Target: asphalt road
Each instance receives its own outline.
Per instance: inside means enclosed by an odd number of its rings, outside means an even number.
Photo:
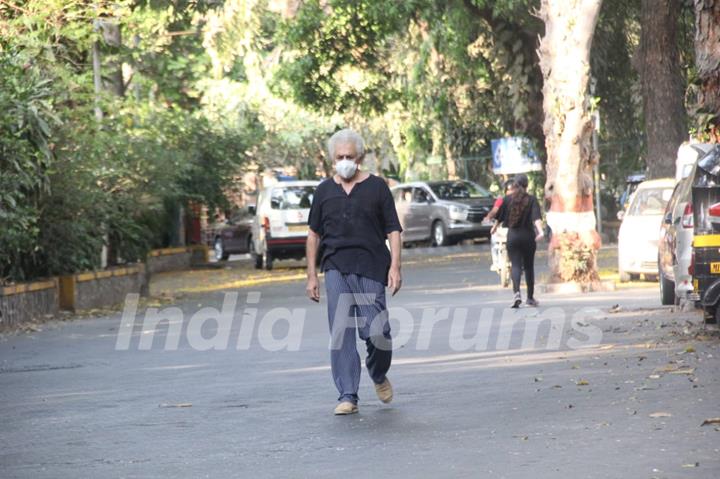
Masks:
[[[183,329],[177,350],[165,350],[168,328],[161,325],[149,350],[140,350],[144,312],[140,310],[127,350],[116,350],[120,316],[48,324],[40,332],[7,336],[0,340],[0,478],[212,477],[378,477],[637,478],[720,478],[720,425],[700,425],[705,419],[720,416],[720,341],[716,330],[702,329],[698,313],[678,313],[659,306],[655,287],[575,296],[540,295],[541,308],[506,312],[511,294],[495,286],[497,275],[486,270],[485,260],[463,257],[450,262],[419,261],[404,267],[405,287],[389,304],[408,312],[410,320],[393,322],[399,341],[389,376],[395,386],[395,400],[387,406],[378,402],[365,371],[361,382],[359,415],[340,417],[332,416],[337,394],[330,376],[327,323],[324,302],[318,305],[306,301],[302,281],[254,287],[259,303],[245,307],[249,290],[240,291],[226,350],[198,350],[199,340],[186,331],[192,315],[205,306],[221,307],[224,291],[188,296],[178,305]],[[541,324],[535,344],[523,344],[527,328],[504,329],[502,321],[539,315],[556,320]],[[276,308],[306,308],[301,331],[280,320],[273,325],[270,318],[288,313]],[[212,320],[202,329],[203,338],[212,338],[219,331]],[[488,326],[487,341],[463,342]],[[431,322],[433,314],[444,317],[441,307],[460,319]],[[595,308],[595,313],[575,315],[581,308]],[[247,334],[255,315],[257,327]]]

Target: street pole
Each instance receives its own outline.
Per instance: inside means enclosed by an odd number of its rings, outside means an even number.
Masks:
[[[100,56],[99,41],[94,41],[92,48],[92,56],[93,74],[95,98],[95,106],[94,110],[96,119],[99,121],[103,119],[103,113],[100,104],[100,97],[102,89],[101,66],[101,60]],[[99,20],[94,20],[94,27],[96,31],[100,28]]]
[[[94,111],[96,119],[99,123],[103,118],[103,113],[100,104],[100,98],[102,90],[101,64],[100,49],[99,41],[95,40],[92,46],[92,61],[93,71],[94,91],[95,95],[94,102]],[[103,244],[100,253],[100,265],[102,269],[107,268],[109,252],[107,246],[109,241],[108,234],[103,234]],[[100,19],[96,19],[93,22],[94,31],[99,31],[101,27]],[[103,227],[106,225],[103,223]]]

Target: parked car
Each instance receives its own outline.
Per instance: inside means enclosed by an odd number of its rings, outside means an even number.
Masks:
[[[712,148],[712,144],[684,144],[679,148],[676,163],[676,177],[679,181],[666,208],[663,219],[658,247],[658,271],[661,300],[662,305],[678,304],[682,298],[686,298],[693,290],[691,264],[692,258],[693,226],[693,205],[691,200],[692,186],[697,174],[697,159],[702,157]]]
[[[692,290],[692,279],[689,269],[691,258],[693,231],[693,214],[690,199],[692,177],[686,177],[677,184],[666,207],[661,226],[658,247],[658,272],[661,301],[663,305],[677,304],[687,292]]]
[[[253,248],[252,253],[256,268],[271,270],[276,259],[302,259],[305,255],[305,248],[308,232],[307,222],[310,208],[318,181],[289,181],[278,183],[261,191],[258,196],[256,215],[252,225]]]
[[[620,277],[620,281],[624,282],[637,277],[641,274],[655,276],[658,272],[657,266],[658,246],[661,224],[667,204],[671,197],[675,186],[675,180],[671,178],[646,181],[640,183],[633,194],[628,207],[624,213],[620,214],[622,221],[618,236],[618,265]]]
[[[230,216],[227,220],[215,223],[210,226],[210,233],[208,236],[210,242],[209,246],[213,248],[215,258],[219,261],[224,261],[228,259],[231,254],[245,254],[250,252],[252,248],[252,225],[254,218],[254,207],[250,207],[239,211]]]
[[[696,143],[686,142],[679,147],[676,159],[676,181],[680,181],[682,179],[695,174],[696,169],[695,168],[699,159],[703,157],[713,148],[714,144],[706,143]]]
[[[630,203],[633,194],[636,190],[639,184],[645,181],[646,177],[644,173],[634,173],[626,177],[626,185],[624,190],[620,197],[619,201],[618,220],[623,215]]]
[[[720,145],[716,145],[702,158],[698,161],[691,189],[691,202],[693,206],[693,223],[694,235],[693,239],[691,268],[694,288],[689,298],[695,301],[697,306],[702,306],[705,323],[718,323],[720,319]]]
[[[482,222],[492,207],[495,198],[487,190],[473,182],[463,180],[449,181],[413,182],[398,185],[392,189],[397,211],[403,230],[403,242],[410,243],[430,240],[434,246],[443,246],[462,239],[484,237],[489,238],[491,226]]]

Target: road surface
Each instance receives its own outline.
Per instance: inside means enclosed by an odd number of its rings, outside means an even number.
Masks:
[[[496,286],[497,276],[487,270],[486,257],[461,256],[450,261],[416,260],[404,268],[405,288],[389,303],[404,320],[393,320],[396,334],[403,332],[389,376],[395,386],[395,400],[387,406],[378,402],[365,371],[361,382],[359,415],[340,417],[332,416],[337,394],[330,377],[326,307],[305,300],[303,281],[268,284],[240,291],[225,350],[197,350],[203,339],[216,337],[218,322],[206,321],[199,338],[187,332],[192,316],[203,307],[220,307],[227,291],[211,291],[182,298],[174,317],[183,328],[176,350],[165,350],[168,328],[163,324],[153,336],[141,330],[145,311],[140,310],[126,349],[117,350],[120,315],[47,324],[40,332],[5,336],[0,342],[0,478],[24,478],[373,477],[638,478],[720,478],[720,425],[700,426],[705,419],[720,416],[720,351],[717,331],[702,328],[698,314],[674,312],[659,306],[655,287],[571,296],[539,295],[540,309],[523,308],[513,317],[547,318],[534,337],[518,322],[509,337],[502,322],[512,295]],[[300,332],[281,318],[292,313],[278,308],[306,308]],[[154,339],[149,350],[140,350],[143,335]],[[522,344],[528,335],[537,341]]]

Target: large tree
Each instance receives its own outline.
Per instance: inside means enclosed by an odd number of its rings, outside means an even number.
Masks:
[[[597,280],[596,253],[600,245],[600,239],[595,229],[596,221],[593,209],[593,193],[592,168],[598,160],[591,144],[593,126],[589,112],[588,84],[590,73],[590,50],[602,0],[542,0],[540,15],[545,24],[545,34],[541,41],[539,52],[544,81],[543,87],[545,120],[543,125],[547,152],[547,181],[545,189],[546,200],[551,204],[546,218],[553,231],[550,253],[553,280],[587,282]]]
[[[684,95],[685,83],[682,71],[678,41],[678,26],[682,6],[680,0],[642,0],[640,21],[641,27],[641,38],[636,67],[640,75],[643,104],[643,111],[647,144],[646,161],[650,178],[674,176],[676,154],[678,146],[687,138],[686,114],[684,104]]]
[[[362,128],[357,119],[379,118],[387,114],[398,120],[388,125],[400,162],[415,166],[415,173],[422,171],[425,159],[445,157],[444,175],[453,176],[465,175],[464,166],[483,165],[469,175],[477,179],[487,177],[486,162],[456,163],[458,157],[469,156],[477,158],[489,152],[489,139],[507,135],[530,136],[542,143],[542,102],[540,94],[542,79],[537,60],[537,40],[543,24],[529,13],[537,7],[537,0],[504,1],[474,0],[457,1],[419,0],[403,2],[382,2],[339,0],[323,2],[310,0],[303,3],[296,15],[282,30],[283,61],[277,78],[298,104],[329,113],[341,112],[349,124]]]
[[[705,141],[720,142],[720,0],[694,0],[696,20],[696,28],[695,43],[697,76],[695,112],[696,122],[699,136]]]

